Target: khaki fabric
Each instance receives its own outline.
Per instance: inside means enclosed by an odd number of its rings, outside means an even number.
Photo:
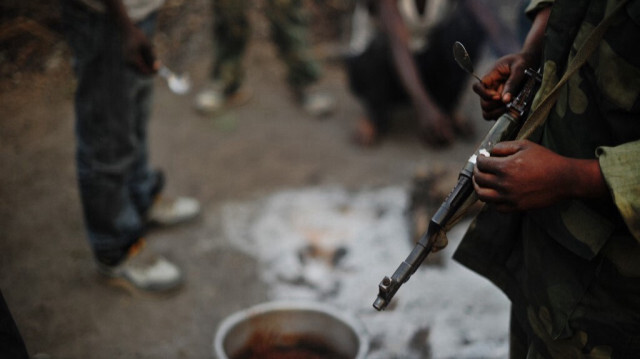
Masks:
[[[322,69],[315,57],[308,39],[309,17],[305,9],[303,0],[266,0],[264,6],[266,15],[270,25],[271,39],[278,51],[278,55],[286,67],[287,73],[287,81],[291,89],[296,92],[316,83],[322,75]],[[245,75],[244,57],[251,33],[251,25],[248,18],[249,0],[216,0],[212,2],[213,8],[214,23],[212,36],[214,40],[214,53],[213,70],[211,76],[215,82],[219,82],[227,94],[235,92],[244,81]]]

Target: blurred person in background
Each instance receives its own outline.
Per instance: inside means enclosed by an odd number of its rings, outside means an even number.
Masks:
[[[366,146],[375,144],[388,129],[392,109],[399,104],[409,102],[414,110],[419,126],[421,139],[431,146],[443,146],[451,143],[457,134],[466,137],[473,135],[473,128],[462,115],[456,113],[456,105],[469,76],[452,59],[452,46],[455,41],[461,41],[472,55],[479,53],[480,47],[485,38],[485,32],[465,1],[437,0],[364,0],[357,3],[353,23],[354,28],[350,48],[351,52],[346,63],[351,89],[364,105],[365,115],[358,122],[353,138],[356,143]]]
[[[244,84],[245,77],[244,58],[251,33],[251,25],[247,16],[250,0],[212,0],[213,12],[213,39],[214,55],[210,81],[196,97],[196,109],[203,114],[215,114],[225,109],[242,104],[249,100],[251,92]],[[313,88],[321,77],[321,67],[312,52],[308,38],[308,28],[309,24],[303,0],[267,0],[265,6],[266,15],[270,24],[272,41],[277,47],[280,57],[287,69],[287,80],[293,99],[309,114],[320,117],[330,114],[335,109],[335,99],[329,94]]]
[[[180,197],[173,199],[161,196],[164,180],[162,172],[151,168],[148,161],[148,124],[151,108],[153,76],[159,67],[150,40],[155,28],[156,13],[165,0],[64,0],[63,5],[63,17],[69,43],[74,52],[73,67],[78,80],[75,98],[77,175],[88,239],[100,273],[106,277],[142,290],[157,291],[174,289],[183,282],[182,272],[176,265],[144,248],[144,235],[150,223],[172,224],[194,218],[200,211],[199,203],[191,198]]]
[[[473,125],[456,109],[469,77],[455,62],[452,55],[453,44],[458,41],[464,44],[473,60],[478,60],[484,42],[488,38],[492,50],[500,56],[515,50],[518,44],[513,34],[505,25],[485,0],[357,0],[353,18],[350,51],[346,64],[351,89],[363,105],[366,114],[359,119],[353,137],[356,143],[365,146],[374,145],[388,129],[393,107],[407,103],[411,105],[419,126],[421,139],[427,144],[436,147],[445,146],[453,142],[456,136],[468,139],[474,136]]]

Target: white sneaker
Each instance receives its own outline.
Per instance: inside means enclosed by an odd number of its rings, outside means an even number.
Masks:
[[[204,115],[214,115],[226,109],[244,104],[250,99],[252,94],[251,90],[246,87],[242,87],[233,93],[232,94],[226,95],[221,85],[215,82],[212,82],[196,96],[195,103],[195,107],[198,112]]]
[[[330,114],[334,111],[336,106],[334,97],[328,93],[322,92],[309,92],[302,95],[301,102],[303,109],[308,113],[313,116],[317,117],[321,117],[326,116]]]
[[[154,254],[149,250],[144,248],[144,240],[141,240],[130,249],[126,259],[121,263],[115,266],[108,266],[98,262],[98,272],[103,275],[109,278],[122,280],[138,289],[153,292],[167,291],[179,287],[183,282],[183,278],[182,271],[174,264],[162,257]]]
[[[147,220],[152,224],[167,226],[173,225],[193,219],[202,211],[198,201],[192,198],[185,197],[167,198],[160,196],[153,202],[148,214]]]

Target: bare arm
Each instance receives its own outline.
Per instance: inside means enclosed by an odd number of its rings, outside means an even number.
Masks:
[[[502,142],[496,145],[491,152],[491,157],[480,156],[477,160],[473,179],[476,192],[481,200],[495,205],[499,211],[519,211],[547,207],[561,200],[573,198],[586,199],[604,199],[611,198],[598,160],[577,159],[561,156],[542,146],[527,140]],[[504,104],[510,101],[512,96],[522,81],[524,69],[539,66],[542,58],[543,38],[551,8],[548,7],[538,12],[521,52],[501,58],[483,81],[484,86],[474,86],[474,90],[480,95],[484,118],[490,119],[495,118],[504,112]]]
[[[414,62],[413,57],[409,49],[409,33],[402,19],[396,4],[396,0],[381,0],[379,3],[379,16],[383,29],[388,36],[390,43],[392,54],[396,69],[405,88],[414,103],[418,103],[423,102],[432,105],[432,101],[419,80],[419,72]]]
[[[562,156],[528,140],[503,142],[496,145],[491,153],[491,157],[479,156],[473,177],[475,190],[480,200],[494,204],[499,211],[519,211],[546,207],[564,199],[574,198],[585,199],[605,199],[610,197],[598,160],[575,159]]]
[[[428,142],[435,143],[449,143],[452,139],[452,131],[448,120],[428,93],[421,82],[419,71],[415,63],[409,47],[410,34],[401,17],[395,0],[378,0],[378,16],[384,32],[387,34],[390,44],[394,65],[401,82],[416,109],[419,121],[424,128],[423,134]]]

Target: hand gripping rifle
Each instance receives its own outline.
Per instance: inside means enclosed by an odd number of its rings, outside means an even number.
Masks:
[[[467,207],[477,200],[472,181],[473,171],[478,155],[488,156],[497,142],[515,139],[524,121],[526,113],[541,81],[540,71],[534,71],[528,68],[525,72],[527,78],[521,90],[514,100],[507,105],[507,111],[497,119],[495,123],[461,171],[458,178],[458,182],[431,219],[427,230],[422,236],[408,256],[399,266],[391,277],[384,277],[380,283],[378,296],[372,305],[376,310],[380,311],[385,309],[402,284],[408,281],[411,276],[417,269],[432,250],[438,241],[462,216]],[[454,55],[458,63],[468,72],[473,73],[468,54],[458,41],[454,46]]]

